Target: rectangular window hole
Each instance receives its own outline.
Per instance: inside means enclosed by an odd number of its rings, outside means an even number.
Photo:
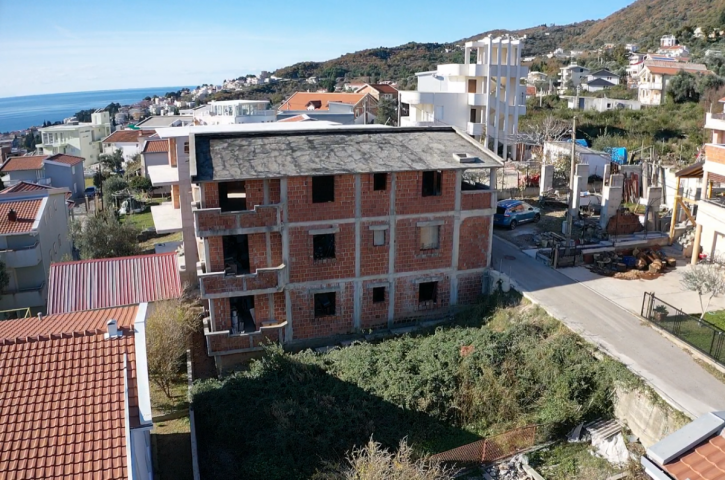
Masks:
[[[321,176],[312,177],[312,199],[313,203],[325,203],[334,202],[335,198],[335,177],[331,175]]]
[[[385,302],[385,287],[374,287],[372,290],[373,303],[380,303]]]
[[[439,249],[440,244],[439,241],[439,226],[428,226],[424,227],[420,227],[420,250],[432,250]]]
[[[313,256],[314,260],[335,259],[335,234],[322,234],[313,236]]]
[[[427,282],[419,284],[419,303],[435,303],[437,300],[437,292],[438,282]]]
[[[319,293],[314,295],[314,310],[315,318],[330,316],[334,316],[336,313],[336,292],[327,292],[325,293]]]
[[[422,179],[422,197],[431,196],[440,196],[442,188],[442,173],[439,171],[424,171]]]
[[[374,236],[373,241],[374,246],[384,246],[385,244],[385,230],[374,230],[373,233]]]
[[[374,191],[385,191],[387,187],[387,173],[374,173],[373,176]]]

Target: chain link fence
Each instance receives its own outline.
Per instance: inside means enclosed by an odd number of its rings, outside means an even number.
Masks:
[[[645,292],[641,310],[641,316],[653,324],[673,335],[712,359],[721,365],[725,366],[725,332],[696,317],[690,315],[658,298],[652,293]]]

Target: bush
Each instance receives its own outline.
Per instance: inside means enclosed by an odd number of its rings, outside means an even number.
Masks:
[[[102,187],[103,193],[104,207],[116,206],[114,202],[114,194],[122,191],[128,188],[128,184],[125,179],[119,176],[113,175],[108,178],[104,181]]]
[[[87,218],[84,222],[76,221],[71,224],[70,235],[75,247],[79,250],[82,258],[87,259],[110,258],[134,255],[139,253],[139,248],[137,237],[141,230],[132,223],[120,223],[113,212],[107,209]]]
[[[190,333],[186,327],[187,323],[185,306],[178,301],[170,300],[155,303],[152,312],[147,321],[147,348],[148,366],[150,379],[160,387],[167,397],[171,398],[171,387],[178,377],[179,372],[183,370],[185,363],[185,355],[187,348],[187,340]]]
[[[128,187],[133,190],[144,192],[150,191],[153,187],[150,179],[144,176],[132,176],[128,182]]]

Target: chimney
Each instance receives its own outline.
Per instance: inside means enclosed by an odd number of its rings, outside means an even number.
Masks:
[[[13,209],[11,208],[8,212],[7,216],[9,222],[16,222],[17,220],[17,212]]]
[[[107,323],[107,332],[104,336],[105,339],[117,338],[122,336],[122,331],[118,330],[117,321],[114,319],[110,319]]]

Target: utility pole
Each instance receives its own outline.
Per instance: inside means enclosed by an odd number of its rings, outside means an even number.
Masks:
[[[567,226],[566,237],[567,243],[566,248],[568,253],[570,247],[572,234],[573,218],[576,213],[576,201],[574,184],[575,186],[576,146],[576,116],[573,117],[572,132],[572,138],[570,176],[570,195],[569,214],[567,218]]]

